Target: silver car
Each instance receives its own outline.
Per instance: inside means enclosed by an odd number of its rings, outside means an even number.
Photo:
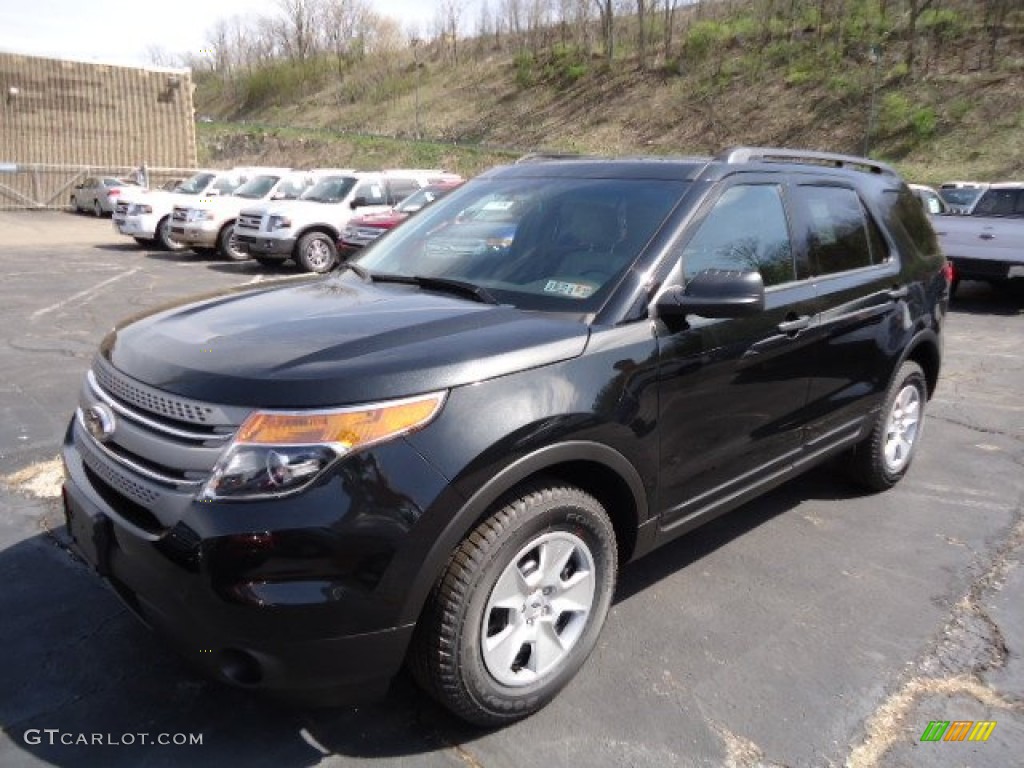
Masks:
[[[73,188],[70,199],[70,205],[75,212],[86,211],[91,211],[95,216],[100,217],[112,213],[118,197],[126,190],[140,188],[135,183],[128,180],[110,176],[88,177]]]

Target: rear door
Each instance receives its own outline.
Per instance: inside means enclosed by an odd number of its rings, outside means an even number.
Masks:
[[[833,446],[856,439],[869,409],[879,404],[909,329],[910,315],[906,302],[911,289],[900,276],[900,260],[894,245],[885,236],[856,189],[845,182],[802,181],[797,178],[791,188],[797,249],[805,254],[816,290],[815,326],[808,335],[808,353],[815,359],[807,404],[809,420],[803,459],[808,459]]]
[[[793,249],[783,176],[744,174],[722,185],[716,197],[704,203],[701,222],[687,229],[676,246],[684,282],[703,269],[759,270],[766,285],[766,310],[751,316],[731,319],[709,319],[691,315],[672,326],[659,327],[659,424],[661,435],[660,476],[662,526],[675,534],[696,524],[705,514],[786,472],[799,453],[804,424],[808,385],[815,365],[804,353],[814,323],[815,293],[806,268]]]

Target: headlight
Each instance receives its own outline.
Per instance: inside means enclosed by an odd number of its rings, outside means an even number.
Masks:
[[[148,214],[152,214],[152,206],[148,205],[140,204],[135,204],[130,206],[128,213],[132,215]]]
[[[211,476],[199,496],[200,500],[270,497],[298,492],[308,486],[329,466],[350,453],[412,432],[429,424],[441,409],[446,395],[442,392],[402,400],[344,409],[316,411],[257,411],[249,416],[218,461]]]
[[[214,216],[212,211],[200,209],[190,209],[188,213],[188,221],[200,221],[213,220]]]
[[[268,224],[268,231],[272,232],[278,229],[289,229],[292,225],[292,221],[289,217],[280,215],[273,215],[269,217]]]

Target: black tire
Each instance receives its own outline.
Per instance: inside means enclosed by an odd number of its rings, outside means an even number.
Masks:
[[[93,200],[93,208],[92,208],[94,215],[98,218],[103,218],[104,212],[97,198]]]
[[[300,268],[307,272],[322,273],[328,272],[336,266],[338,260],[336,247],[332,237],[322,232],[310,232],[301,237],[296,246],[296,255],[295,259]]]
[[[170,231],[170,217],[168,216],[160,220],[156,229],[156,240],[162,249],[169,251],[174,252],[179,252],[185,250],[187,246],[172,239]]]
[[[480,726],[497,726],[527,717],[545,706],[573,678],[594,648],[613,596],[618,565],[614,529],[601,503],[581,489],[552,480],[524,486],[470,533],[457,548],[433,590],[416,629],[408,661],[413,677],[432,697],[462,719]],[[588,610],[560,612],[556,603],[563,585],[577,585],[584,580],[593,587]],[[498,584],[517,583],[532,591],[519,610],[490,605]],[[556,544],[569,554],[550,572],[542,566],[541,546],[554,553]],[[557,659],[538,671],[527,667],[545,654],[537,649],[548,639],[546,654]],[[551,646],[551,631],[560,638]],[[528,580],[535,575],[539,580],[530,586]],[[509,598],[516,605],[523,596]],[[496,644],[485,651],[485,643]],[[570,603],[576,605],[576,591]]]
[[[250,259],[250,254],[246,251],[240,249],[237,244],[234,233],[234,221],[223,227],[218,236],[217,252],[223,257],[233,261],[243,261]]]
[[[907,361],[899,368],[890,385],[882,407],[870,434],[853,451],[849,467],[853,480],[874,491],[886,491],[901,480],[908,470],[920,441],[924,425],[925,405],[927,401],[927,382],[923,371],[919,365],[912,361]],[[909,431],[907,426],[909,418],[913,418],[913,431],[908,442],[902,439]],[[914,401],[915,413],[910,414],[910,409],[901,404],[905,399]]]
[[[77,196],[72,195],[70,199],[70,204],[74,213],[80,213],[80,209],[78,205]]]

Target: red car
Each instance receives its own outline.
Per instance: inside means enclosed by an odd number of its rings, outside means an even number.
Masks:
[[[410,216],[464,183],[460,180],[439,183],[419,189],[389,211],[351,218],[342,232],[337,244],[339,256],[345,258],[372,242],[387,231],[395,227]]]

